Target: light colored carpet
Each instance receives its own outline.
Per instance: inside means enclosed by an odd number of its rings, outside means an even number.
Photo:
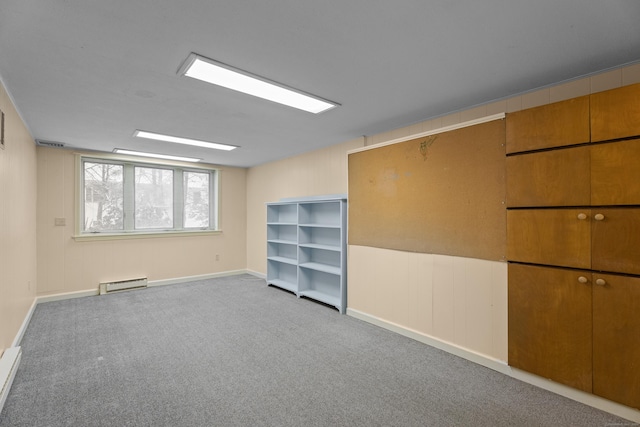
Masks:
[[[341,314],[333,309],[265,285],[264,281],[249,275],[243,275],[101,296],[38,304],[22,343],[23,359],[0,419],[0,427],[17,426],[602,426],[627,421],[532,386],[402,336]]]

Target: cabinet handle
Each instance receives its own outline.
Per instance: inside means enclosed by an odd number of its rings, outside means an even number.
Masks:
[[[604,220],[605,218],[606,217],[602,214],[596,214],[594,217],[595,220],[600,221]]]
[[[596,285],[602,286],[606,285],[606,281],[604,279],[600,278],[598,278],[597,280],[596,278],[596,282],[595,280]]]
[[[579,220],[583,220],[587,219],[587,215],[584,213],[579,213],[577,216],[577,217]]]
[[[579,276],[578,281],[579,283],[583,283],[583,284],[588,282],[588,279],[584,276]]]

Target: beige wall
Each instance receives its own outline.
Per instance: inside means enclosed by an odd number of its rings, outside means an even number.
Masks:
[[[36,260],[36,150],[34,141],[15,109],[4,87],[0,81],[0,108],[5,114],[5,150],[0,149],[0,354],[7,348],[11,346],[30,307],[34,301],[37,283]]]
[[[120,280],[144,276],[153,281],[211,274],[234,270],[245,270],[246,263],[246,169],[222,167],[220,177],[220,224],[223,233],[212,235],[180,236],[117,240],[77,241],[73,239],[76,217],[75,198],[75,154],[71,150],[37,147],[38,185],[37,233],[38,273],[40,279],[37,291],[39,295],[46,295],[96,289],[101,281]],[[55,226],[54,218],[66,218],[66,226]],[[215,261],[218,253],[220,261]]]
[[[354,140],[290,158],[250,168],[247,175],[247,268],[255,273],[266,274],[266,210],[265,203],[277,201],[282,198],[335,194],[344,194],[348,192],[347,162],[346,151],[363,147],[364,139],[360,138]]]

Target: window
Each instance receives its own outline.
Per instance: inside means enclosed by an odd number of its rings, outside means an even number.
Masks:
[[[156,233],[208,231],[217,230],[217,171],[212,169],[198,169],[168,164],[140,163],[131,161],[80,157],[81,171],[81,211],[79,227],[80,234],[97,234]]]

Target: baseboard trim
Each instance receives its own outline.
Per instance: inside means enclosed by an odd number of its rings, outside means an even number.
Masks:
[[[34,299],[16,335],[12,344],[12,347],[19,347],[22,339],[30,322],[38,302],[36,297]]]
[[[256,271],[250,270],[246,270],[246,273],[262,279],[266,280],[266,274],[261,273]]]
[[[177,278],[148,281],[147,287],[161,286],[184,283],[192,281],[205,280],[215,278],[231,276],[243,274],[248,274],[247,270],[231,270],[222,272],[207,274],[200,275],[188,276]]]
[[[1,413],[5,402],[9,394],[9,392],[19,366],[21,359],[21,348],[19,347],[12,347],[5,350],[0,358],[0,413]]]
[[[640,411],[594,395],[549,380],[512,367],[505,362],[446,341],[431,336],[352,308],[347,308],[346,314],[353,317],[402,335],[468,360],[524,382],[538,387],[578,402],[629,420],[640,424]]]

